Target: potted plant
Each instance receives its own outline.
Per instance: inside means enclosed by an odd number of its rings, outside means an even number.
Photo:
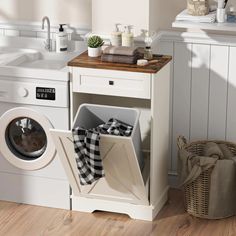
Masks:
[[[101,37],[94,35],[89,38],[87,43],[88,47],[88,56],[91,57],[97,57],[101,56],[102,51],[101,48],[101,47],[104,43],[104,42]]]

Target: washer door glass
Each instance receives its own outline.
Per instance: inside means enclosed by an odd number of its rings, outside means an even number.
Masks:
[[[18,158],[29,161],[34,160],[42,156],[46,149],[47,145],[47,137],[45,132],[41,125],[38,122],[31,118],[25,117],[21,117],[14,119],[8,126],[6,132],[6,140],[8,145],[11,150]]]

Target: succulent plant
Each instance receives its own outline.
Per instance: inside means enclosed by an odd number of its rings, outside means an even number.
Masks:
[[[93,36],[92,36],[89,38],[87,43],[88,47],[93,48],[97,48],[101,47],[104,43],[104,42],[101,37],[95,35]]]

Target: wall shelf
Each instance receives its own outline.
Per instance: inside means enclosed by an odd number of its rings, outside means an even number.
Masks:
[[[191,29],[208,30],[221,31],[236,32],[236,23],[227,23],[229,22],[223,23],[199,23],[184,21],[176,21],[172,23],[172,27],[177,28],[186,28]]]

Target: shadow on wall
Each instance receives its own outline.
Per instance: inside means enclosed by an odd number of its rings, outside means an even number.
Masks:
[[[217,45],[177,42],[174,43],[174,61],[173,70],[172,93],[172,138],[171,142],[172,152],[172,158],[170,169],[175,172],[177,168],[177,149],[176,140],[179,135],[184,135],[189,141],[214,139],[231,141],[236,142],[236,113],[235,109],[236,93],[236,69],[234,63],[236,59],[236,47],[232,47],[225,45],[218,40]]]

